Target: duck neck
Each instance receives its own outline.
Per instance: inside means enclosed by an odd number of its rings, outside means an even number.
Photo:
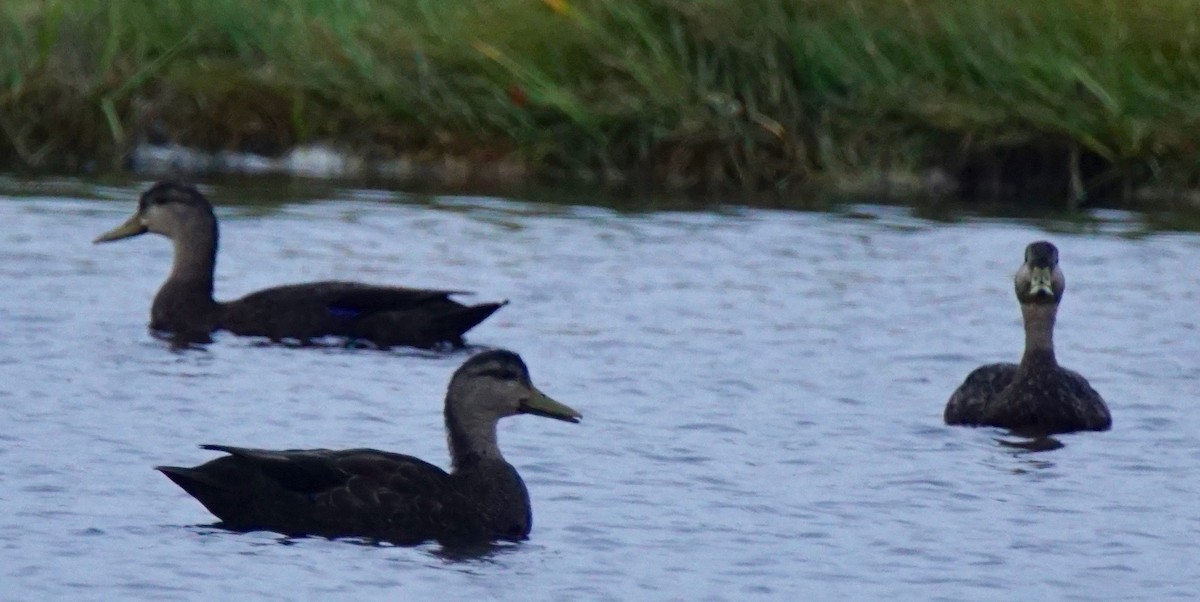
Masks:
[[[1057,304],[1045,303],[1022,303],[1021,308],[1025,332],[1025,349],[1021,364],[1026,366],[1034,362],[1056,364],[1053,341],[1053,333],[1057,309]]]
[[[172,269],[168,278],[168,283],[176,287],[201,292],[207,296],[207,300],[212,300],[215,262],[218,240],[218,236],[215,221],[210,228],[202,228],[184,229],[172,238],[174,249],[174,259]]]
[[[463,414],[454,410],[448,402],[445,416],[452,466],[456,471],[469,464],[481,461],[504,461],[498,446],[497,431],[497,421],[494,416],[471,414]]]

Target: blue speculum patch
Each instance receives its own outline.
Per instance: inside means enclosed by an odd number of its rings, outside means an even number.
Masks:
[[[351,318],[358,317],[362,312],[354,308],[334,306],[330,306],[329,309],[330,314],[339,318]]]

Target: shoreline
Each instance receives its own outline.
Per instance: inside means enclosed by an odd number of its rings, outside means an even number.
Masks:
[[[223,176],[273,176],[328,180],[364,181],[455,190],[516,190],[533,186],[556,185],[570,189],[591,188],[606,194],[652,194],[681,195],[702,200],[728,196],[730,192],[710,191],[698,194],[684,187],[671,188],[660,183],[636,181],[633,176],[613,170],[603,173],[575,173],[548,179],[517,158],[495,154],[485,159],[448,155],[430,158],[414,152],[392,157],[380,157],[340,150],[333,144],[300,145],[277,157],[234,151],[207,152],[178,145],[136,145],[123,162],[123,170],[137,176],[192,178]],[[746,192],[752,196],[818,195],[853,198],[898,199],[953,199],[960,202],[1022,202],[1011,196],[966,197],[961,194],[961,183],[944,169],[929,169],[922,173],[895,171],[842,175],[808,182],[802,189]],[[1147,185],[1127,189],[1123,197],[1102,200],[1093,206],[1154,209],[1171,207],[1200,210],[1200,190]],[[1044,198],[1037,204],[1050,208],[1073,210],[1081,208],[1063,197],[1058,204]]]

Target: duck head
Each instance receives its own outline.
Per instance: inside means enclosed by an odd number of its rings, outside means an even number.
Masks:
[[[1058,265],[1058,250],[1054,245],[1046,241],[1039,241],[1027,245],[1025,252],[1025,261],[1015,275],[1014,282],[1016,295],[1022,304],[1059,304],[1065,291],[1065,278]]]
[[[175,239],[198,230],[215,237],[216,221],[211,204],[196,188],[175,182],[165,181],[156,184],[141,195],[136,213],[119,226],[99,236],[94,242],[101,243],[124,239],[151,232]]]
[[[480,420],[494,422],[504,417],[522,414],[528,414],[576,423],[580,421],[581,415],[575,410],[549,397],[532,384],[528,369],[518,354],[504,350],[491,350],[476,355],[468,360],[455,372],[448,387],[446,409],[447,419],[472,417],[467,421]]]

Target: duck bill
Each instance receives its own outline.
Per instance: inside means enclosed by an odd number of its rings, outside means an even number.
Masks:
[[[119,240],[144,234],[148,230],[142,222],[140,214],[135,214],[119,226],[101,235],[92,242],[97,243],[101,243]]]
[[[519,412],[523,413],[577,423],[581,420],[581,414],[575,410],[549,397],[536,388],[531,387],[531,396],[520,404]]]
[[[1034,267],[1031,271],[1029,294],[1034,295],[1042,294],[1054,297],[1052,272],[1050,268],[1040,267]]]

